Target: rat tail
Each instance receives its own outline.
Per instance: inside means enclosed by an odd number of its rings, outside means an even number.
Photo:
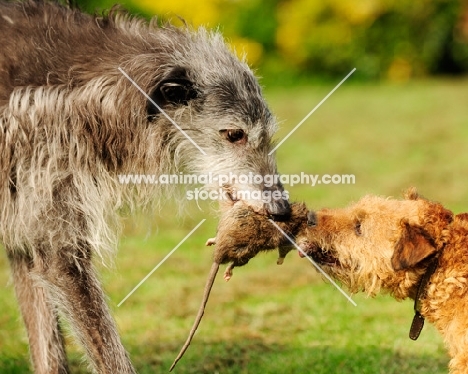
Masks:
[[[199,325],[204,314],[204,312],[212,287],[215,279],[219,269],[219,263],[214,262],[211,268],[205,287],[202,302],[195,320],[191,330],[187,339],[175,360],[169,370],[171,372],[174,368],[178,362],[183,356],[188,348]]]

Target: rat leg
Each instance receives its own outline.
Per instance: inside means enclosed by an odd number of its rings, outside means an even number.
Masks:
[[[215,244],[216,244],[216,237],[212,237],[214,238],[210,238],[206,241],[205,245],[207,246],[211,246]]]
[[[226,269],[223,277],[226,282],[230,280],[233,274],[233,269],[236,265],[233,263],[231,263]]]
[[[292,246],[288,245],[286,246],[280,246],[278,249],[279,256],[277,260],[277,265],[282,265],[286,256],[290,251],[294,249]]]
[[[249,261],[251,257],[247,258],[245,258],[237,259],[231,263],[229,265],[226,269],[224,273],[224,277],[225,281],[229,281],[233,274],[233,268],[236,267],[240,267],[246,265]]]

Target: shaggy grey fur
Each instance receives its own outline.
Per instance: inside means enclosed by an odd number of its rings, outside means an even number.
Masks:
[[[119,184],[117,174],[166,174],[179,172],[225,174],[273,174],[277,172],[274,158],[268,155],[276,124],[262,96],[258,83],[249,68],[229,51],[220,35],[202,29],[176,28],[169,25],[158,27],[154,21],[149,24],[113,9],[108,16],[93,17],[57,4],[31,1],[0,4],[0,236],[10,260],[16,292],[27,329],[35,372],[39,374],[68,373],[62,334],[59,327],[58,315],[68,319],[77,337],[85,348],[92,368],[97,373],[134,373],[133,368],[121,343],[91,262],[96,255],[103,260],[114,251],[119,230],[118,210],[125,204],[144,205],[165,193],[159,186],[130,186]],[[206,153],[206,157],[178,131],[119,71],[119,66],[131,76],[186,132]],[[247,202],[254,208],[275,215],[286,215],[290,209],[287,201],[280,199],[266,205],[254,200]],[[240,189],[254,191],[265,190],[261,184],[239,185],[231,181],[222,186],[233,194]],[[282,192],[281,184],[270,188]]]

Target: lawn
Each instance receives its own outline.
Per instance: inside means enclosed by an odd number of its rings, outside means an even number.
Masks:
[[[175,373],[386,373],[446,373],[448,360],[441,338],[432,326],[426,325],[418,341],[414,342],[407,337],[413,314],[411,301],[397,302],[386,295],[368,299],[363,295],[353,296],[358,305],[354,307],[332,286],[321,279],[307,261],[291,253],[280,268],[276,264],[276,252],[259,255],[245,267],[236,269],[230,282],[224,283],[220,277],[216,282],[202,323],[188,351],[175,369]],[[311,208],[343,206],[367,193],[396,196],[409,186],[415,186],[428,198],[440,201],[456,212],[467,211],[468,191],[466,180],[468,160],[464,153],[468,139],[468,80],[445,80],[413,82],[406,85],[353,85],[351,78],[324,103],[277,151],[279,171],[284,174],[355,174],[355,185],[287,186],[292,200],[305,200]],[[174,216],[174,203],[169,201],[152,217],[140,215],[133,219],[127,217],[114,268],[98,266],[123,340],[139,373],[158,373],[167,371],[187,336],[199,305],[206,276],[210,267],[212,250],[204,246],[205,240],[215,234],[216,218],[208,204],[201,203],[199,209],[192,200],[183,216]],[[2,250],[0,257],[0,373],[29,373],[27,341],[12,291],[6,257]],[[280,122],[279,141],[334,87],[330,85],[266,90],[265,94]],[[203,217],[208,219],[120,308],[116,306],[131,290]],[[70,340],[69,351],[74,373],[86,373],[78,347]]]

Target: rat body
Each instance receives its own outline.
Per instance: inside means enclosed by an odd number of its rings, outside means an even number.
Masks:
[[[255,257],[259,252],[278,248],[279,252],[278,264],[282,264],[287,253],[294,248],[292,244],[274,225],[266,215],[259,214],[240,201],[223,214],[218,226],[216,238],[209,238],[205,245],[216,245],[213,262],[205,285],[203,299],[193,326],[185,343],[170,369],[171,372],[187,350],[204,314],[206,304],[219,269],[220,264],[230,263],[224,274],[224,278],[227,282],[231,278],[233,268],[247,264],[251,258]],[[307,226],[307,207],[302,203],[293,203],[291,207],[291,214],[286,221],[275,222],[290,238],[294,239],[295,235]]]
[[[216,238],[209,239],[206,244],[209,245],[217,244],[214,254],[214,262],[220,264],[230,263],[224,274],[224,278],[227,282],[231,277],[233,268],[242,266],[248,263],[250,259],[256,256],[259,252],[279,248],[279,256],[277,264],[282,264],[287,253],[293,249],[293,245],[275,226],[266,215],[259,214],[240,202],[223,215],[218,226],[217,234]],[[300,228],[306,225],[307,207],[302,203],[294,203],[291,207],[291,214],[286,221],[278,222],[274,222],[290,237],[294,239],[295,233],[299,232]]]

